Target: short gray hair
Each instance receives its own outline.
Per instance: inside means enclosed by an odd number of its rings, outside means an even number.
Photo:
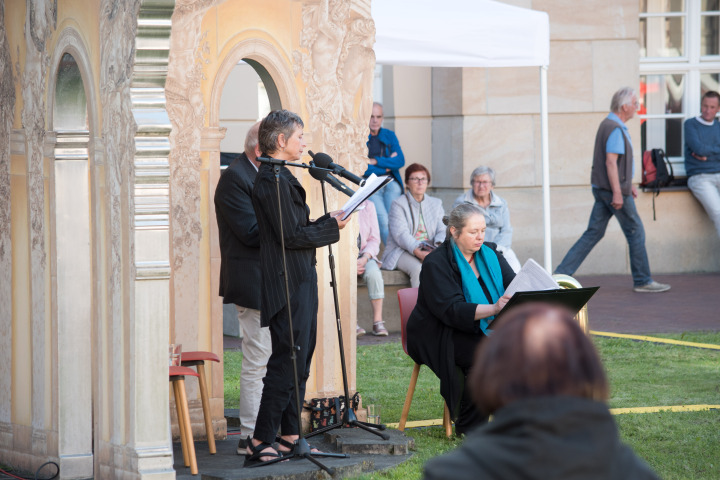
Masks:
[[[636,91],[631,87],[623,87],[613,94],[611,102],[610,110],[615,113],[619,112],[622,106],[628,104],[632,103],[633,96],[637,96]]]
[[[246,135],[244,146],[244,152],[248,157],[255,158],[255,148],[258,144],[258,134],[259,130],[260,122],[257,122],[251,126]]]
[[[452,236],[450,229],[450,227],[453,227],[460,232],[465,226],[469,218],[475,215],[481,215],[484,219],[484,213],[478,205],[467,203],[461,203],[452,210],[449,215],[443,217],[443,222],[447,227],[446,240]]]
[[[262,153],[269,155],[274,154],[278,149],[278,138],[280,134],[284,134],[286,139],[290,138],[297,128],[304,128],[304,123],[298,115],[288,110],[283,109],[272,111],[261,121],[258,134],[258,142]]]
[[[472,186],[474,179],[478,176],[487,174],[489,175],[493,186],[495,186],[495,170],[488,166],[479,166],[472,171],[470,178],[470,183]]]

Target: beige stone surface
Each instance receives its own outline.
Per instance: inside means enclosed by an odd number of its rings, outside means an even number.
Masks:
[[[598,126],[607,113],[577,113],[575,114],[549,114],[549,131],[551,132],[549,142],[550,166],[550,181],[552,186],[569,185],[589,185],[595,138]]]
[[[432,68],[432,116],[459,115],[463,113],[463,104],[465,93],[463,89],[464,75],[464,71],[469,69],[457,68]]]
[[[639,3],[634,0],[620,0],[612,2],[608,2],[601,0],[585,0],[581,3],[571,0],[532,0],[532,9],[550,12],[550,32],[551,40],[609,39],[622,38],[637,38],[638,26]]]
[[[462,96],[462,113],[466,115],[481,115],[487,113],[487,97],[488,69],[482,68],[462,68],[462,85],[463,89]]]
[[[563,112],[580,112],[591,111],[593,104],[593,68],[592,43],[588,41],[575,41],[571,42],[552,42],[550,52],[550,65],[548,69],[548,107],[550,113]]]
[[[396,119],[401,117],[412,116],[430,116],[432,113],[432,104],[431,100],[432,88],[432,69],[429,67],[417,67],[395,66],[393,70],[394,87],[393,98],[394,109],[393,115]]]
[[[466,116],[464,122],[464,148],[463,155],[464,159],[462,181],[456,187],[464,187],[473,169],[479,165],[486,165],[495,169],[497,178],[502,181],[504,186],[530,186],[539,184],[537,165],[539,158],[539,125],[533,115],[504,115],[500,116]]]
[[[487,70],[488,79],[487,88],[487,113],[493,115],[506,114],[539,113],[540,109],[540,78],[539,69],[535,67],[514,67],[512,68],[492,68]]]
[[[395,127],[395,132],[399,141],[405,157],[405,166],[415,163],[421,163],[430,169],[432,161],[431,155],[432,147],[432,117],[428,117],[396,118]],[[404,167],[401,171],[401,175],[404,175]]]
[[[598,111],[608,111],[613,93],[623,86],[638,88],[639,71],[638,58],[638,45],[635,38],[625,40],[607,41],[593,41],[592,53],[593,91],[593,110]]]

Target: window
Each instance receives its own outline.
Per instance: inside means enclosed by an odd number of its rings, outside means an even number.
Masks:
[[[683,121],[699,114],[701,97],[707,90],[720,90],[720,0],[640,0],[640,101],[641,141],[642,149],[663,148],[671,161],[677,175],[684,175],[683,154]]]

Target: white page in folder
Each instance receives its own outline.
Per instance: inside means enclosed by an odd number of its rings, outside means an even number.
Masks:
[[[351,213],[356,210],[359,205],[387,183],[393,178],[385,175],[379,177],[372,173],[366,180],[365,184],[357,190],[353,196],[345,203],[341,209],[344,212],[341,220],[345,220]]]
[[[560,287],[548,272],[533,259],[528,259],[510,284],[505,292],[511,296],[518,291],[530,291],[558,289]]]

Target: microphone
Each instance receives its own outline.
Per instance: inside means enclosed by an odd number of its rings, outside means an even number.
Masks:
[[[332,162],[332,158],[328,155],[321,152],[317,154],[309,150],[308,153],[313,159],[318,167],[329,169],[333,171],[333,173],[337,174],[346,179],[360,186],[364,186],[366,179],[357,176],[343,167]]]
[[[352,197],[355,192],[340,181],[331,175],[330,175],[328,171],[316,167],[314,162],[310,162],[310,172],[311,176],[317,180],[326,182],[334,188],[350,197]]]

